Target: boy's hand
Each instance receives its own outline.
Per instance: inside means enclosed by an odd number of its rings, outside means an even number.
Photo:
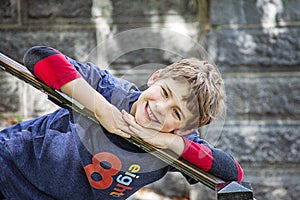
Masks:
[[[121,136],[121,137],[130,138],[130,135],[126,133],[130,132],[128,125],[124,120],[121,113],[115,106],[111,105],[104,108],[98,108],[101,109],[101,112],[97,109],[95,109],[95,116],[100,123],[105,129],[111,133]],[[104,116],[100,114],[102,112],[102,114],[104,109],[106,114],[105,116]]]
[[[167,149],[167,148],[173,151],[179,155],[183,153],[185,146],[183,139],[179,136],[171,133],[160,132],[157,130],[152,129],[144,127],[136,123],[134,117],[125,111],[124,110],[122,111],[123,119],[128,123],[128,127],[130,131],[129,133],[140,138],[146,142],[150,144],[159,148]],[[122,130],[127,132],[127,130]]]
[[[94,89],[82,78],[78,78],[65,84],[60,88],[62,92],[73,98],[83,105],[89,110],[93,112],[95,116],[102,126],[111,133],[127,138],[131,136],[125,132],[129,130],[127,123],[123,120],[121,112],[113,105],[108,102],[103,96]]]

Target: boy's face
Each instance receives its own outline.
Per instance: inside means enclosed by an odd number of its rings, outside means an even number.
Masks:
[[[187,109],[187,102],[183,100],[183,96],[187,95],[190,91],[189,83],[181,81],[180,82],[176,81],[171,78],[158,79],[160,71],[158,71],[152,75],[148,82],[148,89],[143,92],[133,106],[132,113],[135,117],[135,121],[142,126],[150,128],[157,130],[161,132],[169,132],[176,131],[176,133],[180,134],[180,130],[184,128],[188,120],[195,116]]]

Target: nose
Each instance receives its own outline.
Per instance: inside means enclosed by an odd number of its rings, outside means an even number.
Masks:
[[[155,105],[156,111],[157,113],[163,116],[167,114],[168,108],[170,108],[172,106],[172,102],[168,101],[158,101],[158,103],[157,101]]]
[[[155,106],[156,113],[160,114],[160,115],[164,113],[165,111],[164,112],[165,107],[162,102],[157,102],[156,101]]]

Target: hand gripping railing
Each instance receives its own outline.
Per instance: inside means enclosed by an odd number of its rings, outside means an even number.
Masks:
[[[231,182],[226,182],[212,175],[207,173],[184,160],[175,156],[170,152],[157,148],[145,142],[137,137],[133,136],[127,140],[145,151],[152,154],[166,163],[176,168],[183,173],[195,180],[203,184],[216,192],[216,200],[253,200],[253,192],[250,184],[246,182],[241,182],[241,183],[233,181]],[[67,107],[71,109],[84,115],[95,122],[95,123],[99,123],[92,112],[80,104],[76,103],[70,98],[51,88],[36,78],[28,71],[26,67],[1,53],[0,54],[0,68],[18,78],[24,81],[46,94],[53,99],[58,102],[62,105]]]

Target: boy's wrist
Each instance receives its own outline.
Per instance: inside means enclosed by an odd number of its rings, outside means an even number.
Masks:
[[[171,150],[178,155],[181,156],[184,151],[185,147],[185,143],[183,137],[173,134],[168,135],[172,138],[168,138],[165,140],[168,144],[167,143],[168,149],[170,149]]]

